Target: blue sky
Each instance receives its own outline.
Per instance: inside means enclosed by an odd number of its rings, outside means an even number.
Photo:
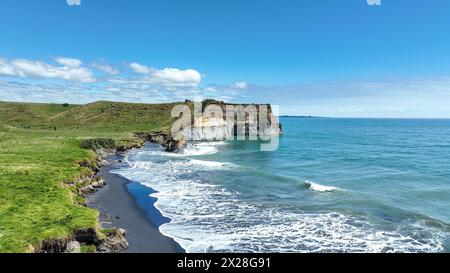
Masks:
[[[189,99],[199,95],[237,102],[266,102],[279,105],[282,114],[360,117],[450,117],[450,60],[450,0],[381,0],[381,6],[369,6],[366,0],[276,0],[214,0],[151,0],[81,0],[80,5],[68,5],[67,0],[3,0],[0,4],[0,101],[75,102],[84,103],[96,100],[117,100],[143,102],[159,102]]]

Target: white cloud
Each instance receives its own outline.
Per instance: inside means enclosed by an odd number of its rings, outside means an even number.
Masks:
[[[95,77],[90,69],[80,66],[83,64],[80,60],[69,58],[63,58],[56,58],[56,62],[64,66],[55,66],[42,62],[23,59],[19,59],[8,61],[4,59],[0,59],[0,76],[7,76],[30,77],[39,78],[58,79],[77,82],[87,83],[95,81]]]
[[[120,71],[111,66],[107,64],[101,63],[95,63],[91,66],[97,69],[110,75],[116,75],[120,73]]]
[[[52,63],[25,59],[8,60],[0,58],[0,76],[5,76],[4,80],[0,77],[0,100],[5,99],[19,101],[44,102],[64,102],[68,101],[80,103],[84,103],[99,100],[109,100],[139,102],[139,101],[156,102],[180,101],[202,95],[206,98],[227,100],[242,92],[242,88],[247,87],[246,83],[241,82],[227,85],[211,85],[204,87],[199,87],[203,77],[197,70],[172,68],[157,69],[137,63],[127,64],[136,74],[130,76],[126,73],[122,73],[118,68],[110,66],[106,60],[101,60],[96,63],[92,63],[87,66],[82,60],[64,57],[57,57]],[[97,78],[94,73],[100,73]],[[34,79],[42,79],[38,81]]]
[[[197,86],[201,82],[202,78],[201,74],[197,71],[192,69],[182,70],[174,68],[167,68],[160,70],[155,70],[151,72],[151,78],[155,81],[162,84],[180,86],[186,85],[187,86]]]
[[[202,75],[197,71],[193,69],[189,69],[183,70],[175,68],[167,68],[159,70],[135,62],[128,65],[135,73],[147,75],[143,80],[148,82],[161,84],[168,86],[196,86],[200,83],[202,79]]]
[[[15,76],[16,74],[16,72],[14,68],[11,64],[9,64],[7,60],[3,59],[0,58],[0,76]]]
[[[134,63],[129,64],[130,68],[136,73],[141,74],[146,74],[150,73],[150,68],[144,65],[142,65],[138,63],[134,62]]]
[[[58,57],[54,60],[60,64],[65,66],[72,67],[79,67],[84,63],[81,60],[72,58]]]
[[[246,82],[241,82],[243,81],[234,83],[233,87],[237,89],[247,89],[248,85]]]
[[[71,6],[80,6],[81,4],[81,0],[66,0],[67,4]]]

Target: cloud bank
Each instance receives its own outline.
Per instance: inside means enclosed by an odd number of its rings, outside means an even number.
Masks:
[[[183,101],[187,98],[192,99],[197,96],[201,96],[223,100],[228,100],[232,98],[232,94],[240,88],[236,86],[230,85],[200,87],[202,80],[202,74],[194,69],[165,68],[159,69],[134,62],[120,68],[109,64],[104,60],[86,64],[80,59],[68,57],[57,57],[47,62],[39,60],[19,59],[10,60],[0,57],[0,100],[12,101],[47,102],[64,103],[62,102],[86,103],[98,100],[107,100],[154,103],[178,100]]]
[[[59,64],[59,66],[54,65],[43,62],[24,59],[7,60],[0,58],[0,76],[27,77],[35,78],[56,79],[86,83],[95,82],[95,78],[91,70],[82,66],[83,63],[78,59],[58,57],[59,58],[55,58],[55,62]]]
[[[64,57],[57,57],[47,62],[39,60],[19,59],[10,60],[0,57],[0,100],[7,101],[45,102],[62,103],[87,103],[100,100],[155,103],[178,101],[200,97],[240,103],[269,103],[280,106],[281,114],[345,117],[443,117],[450,118],[450,76],[389,80],[322,82],[292,85],[264,85],[239,81],[226,84],[202,83],[203,77],[201,73],[194,69],[166,68],[159,69],[135,62],[117,67],[109,64],[104,60],[92,63],[86,63],[76,58]]]
[[[110,75],[116,75],[120,73],[120,71],[112,66],[104,63],[94,63],[93,62],[92,67],[100,71]]]

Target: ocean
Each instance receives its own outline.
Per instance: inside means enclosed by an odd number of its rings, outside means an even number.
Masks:
[[[259,142],[244,141],[193,143],[180,153],[167,153],[154,143],[128,153],[125,159],[126,166],[113,171],[129,179],[151,188],[155,191],[148,198],[157,198],[156,207],[169,221],[158,227],[162,233],[173,238],[188,252],[442,252],[450,252],[450,120],[402,119],[345,119],[311,118],[282,118],[283,132],[278,151],[261,153]]]

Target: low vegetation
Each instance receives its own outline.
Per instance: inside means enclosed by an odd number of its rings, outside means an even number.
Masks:
[[[123,150],[142,145],[143,140],[137,137],[132,133],[167,130],[173,121],[169,114],[174,104],[157,104],[159,105],[99,102],[86,105],[9,103],[0,102],[0,252],[23,252],[32,251],[44,240],[70,237],[78,229],[93,228],[98,229],[98,211],[83,206],[83,198],[77,194],[77,187],[68,183],[93,174],[90,166],[81,162],[93,162],[98,155],[92,151],[101,148],[116,148]],[[92,247],[83,246],[83,251],[89,252],[93,251]]]

